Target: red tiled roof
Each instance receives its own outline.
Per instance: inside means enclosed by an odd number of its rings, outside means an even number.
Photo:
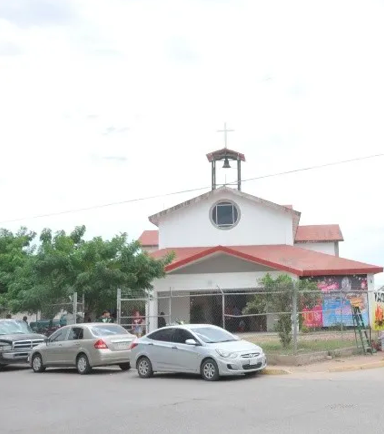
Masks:
[[[158,230],[145,230],[141,235],[138,240],[142,246],[158,246]]]
[[[344,240],[340,229],[339,225],[333,224],[331,225],[314,225],[298,226],[295,238],[295,242],[310,242],[308,241],[317,242],[325,242],[342,241]]]
[[[262,245],[258,246],[232,246],[228,247],[220,246],[213,247],[173,248],[158,250],[151,254],[152,257],[159,258],[170,252],[174,252],[176,257],[171,264],[166,267],[166,271],[169,272],[186,265],[219,252],[225,253],[236,257],[272,268],[302,276],[343,275],[378,273],[383,272],[383,268],[378,266],[363,263],[289,245]]]
[[[295,242],[323,242],[342,241],[344,240],[340,229],[339,225],[309,225],[307,226],[299,226],[296,235]],[[142,246],[158,246],[158,230],[145,230],[138,239]],[[283,206],[288,208],[291,206]]]

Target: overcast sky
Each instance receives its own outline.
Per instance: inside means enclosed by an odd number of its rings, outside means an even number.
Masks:
[[[32,219],[35,215],[58,212],[210,185],[210,169],[205,153],[223,147],[223,136],[216,132],[226,122],[235,132],[228,134],[228,146],[245,154],[243,177],[248,178],[340,160],[384,152],[384,65],[382,61],[384,38],[384,1],[188,0],[0,0],[0,189],[1,195],[0,226],[15,230],[23,225],[38,231],[45,227],[70,230],[76,225],[86,224],[90,237],[97,234],[108,238],[123,230],[136,239],[143,229],[151,228],[147,216],[203,192],[192,193],[71,214]],[[301,224],[339,223],[346,241],[341,246],[341,256],[384,266],[383,157],[350,164],[245,183],[243,191],[278,203],[291,204],[302,213]],[[384,284],[384,277],[380,274],[375,282]]]

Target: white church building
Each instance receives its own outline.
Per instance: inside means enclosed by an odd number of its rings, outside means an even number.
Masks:
[[[149,313],[153,315],[164,313],[169,319],[190,322],[204,322],[193,320],[193,306],[200,304],[206,322],[221,324],[217,316],[222,313],[220,294],[210,298],[209,290],[214,294],[219,290],[223,292],[238,291],[236,306],[240,309],[246,305],[246,296],[241,297],[241,292],[254,291],[259,287],[259,280],[268,273],[274,276],[287,273],[294,278],[310,278],[322,285],[334,285],[351,290],[374,289],[374,275],[383,271],[381,267],[346,259],[339,256],[339,243],[344,241],[339,225],[300,225],[300,212],[288,205],[281,205],[241,191],[241,164],[246,160],[243,154],[225,148],[206,155],[212,167],[212,189],[208,192],[150,216],[149,220],[157,229],[145,230],[139,238],[143,248],[156,258],[173,251],[175,258],[166,268],[167,276],[154,282],[154,298],[151,303]],[[216,183],[217,165],[220,161],[224,163],[224,168],[230,167],[230,163],[237,165],[237,176],[236,189],[226,185],[220,186]],[[157,327],[157,318],[149,318],[150,331]],[[272,321],[266,320],[264,329],[271,329]],[[170,299],[170,293],[179,298]]]

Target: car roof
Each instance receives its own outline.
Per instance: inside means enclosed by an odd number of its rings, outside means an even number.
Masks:
[[[22,322],[24,321],[20,319],[8,318],[2,318],[1,320],[0,318],[0,322],[14,321],[17,322]]]
[[[161,329],[168,328],[174,328],[176,327],[189,329],[202,328],[217,328],[221,329],[221,327],[215,325],[209,324],[176,324],[169,325]]]
[[[102,325],[103,326],[118,326],[122,327],[119,324],[115,323],[105,323],[101,322],[97,323],[88,323],[84,322],[86,323],[79,323],[66,325],[60,328],[66,328],[79,327],[83,328],[86,327],[90,328]]]

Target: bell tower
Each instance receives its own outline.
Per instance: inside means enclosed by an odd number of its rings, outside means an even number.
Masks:
[[[223,131],[222,129],[217,132],[224,132],[224,148],[207,154],[207,158],[210,163],[211,161],[211,172],[212,190],[215,190],[217,187],[216,176],[217,166],[217,162],[223,161],[223,165],[222,168],[227,169],[231,168],[230,161],[235,161],[237,164],[237,180],[236,182],[225,184],[228,185],[236,185],[238,190],[241,191],[241,161],[245,162],[245,155],[227,148],[227,132],[233,132],[233,130],[227,129],[225,122]]]

